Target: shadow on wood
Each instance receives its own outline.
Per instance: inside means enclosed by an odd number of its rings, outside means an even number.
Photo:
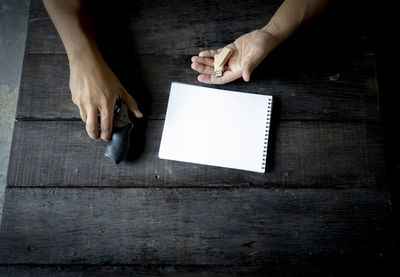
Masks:
[[[277,127],[279,123],[279,117],[278,117],[280,109],[280,102],[279,98],[275,97],[273,99],[273,103],[271,115],[270,126],[268,145],[267,155],[266,166],[266,174],[268,174],[268,172],[272,172],[274,169],[273,161],[277,159],[274,157],[276,154],[276,146],[275,148],[277,141]]]
[[[107,63],[119,79],[126,89],[135,99],[140,109],[144,114],[148,114],[149,110],[149,94],[147,90],[148,86],[144,80],[141,64],[135,61],[135,57],[134,48],[135,50],[134,40],[130,39],[129,30],[129,25],[130,11],[136,11],[137,9],[131,6],[134,4],[121,1],[111,5],[106,1],[96,1],[90,4],[90,10],[92,15],[96,38],[99,47]]]
[[[89,4],[89,9],[92,14],[97,43],[107,63],[126,89],[136,101],[143,114],[148,116],[150,107],[150,94],[148,90],[148,85],[143,75],[142,64],[136,61],[134,50],[135,48],[134,40],[130,39],[129,30],[129,24],[130,12],[134,12],[139,9],[132,7],[135,4],[124,1],[120,1],[111,5],[108,1],[96,1]],[[144,149],[145,137],[147,123],[145,119],[136,119],[133,113],[129,112],[129,116],[134,125],[133,133],[131,137],[131,146],[128,154],[126,158],[127,161],[134,161],[141,154]]]

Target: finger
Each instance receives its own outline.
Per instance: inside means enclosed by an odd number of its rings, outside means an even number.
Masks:
[[[194,70],[200,73],[209,74],[215,74],[214,71],[213,67],[198,63],[192,63],[191,66]]]
[[[223,76],[218,78],[214,76],[212,76],[216,79],[221,79],[221,81],[223,84],[228,83],[240,78],[241,76],[240,72],[235,73],[232,71],[225,71],[223,74]]]
[[[139,118],[143,117],[143,115],[139,109],[137,104],[133,97],[124,89],[123,88],[123,92],[121,96],[120,95],[120,100],[126,104],[129,110],[133,112],[136,117]]]
[[[211,84],[211,74],[201,74],[199,75],[198,76],[198,81],[203,82],[201,83]]]
[[[199,57],[204,57],[213,58],[214,56],[215,55],[222,51],[223,48],[221,48],[217,50],[206,50],[202,51],[199,53]]]
[[[101,139],[108,141],[110,140],[112,132],[113,112],[113,107],[111,106],[103,109],[101,109],[100,119],[100,123],[101,133],[100,132]]]
[[[98,137],[99,132],[98,127],[98,112],[97,108],[93,107],[92,107],[88,110],[87,115],[86,130],[90,138],[95,139],[99,138]]]
[[[195,56],[193,56],[191,60],[193,64],[194,63],[198,63],[210,66],[213,66],[214,64],[214,59]]]
[[[244,80],[244,81],[249,82],[250,80],[250,76],[253,69],[251,65],[247,62],[245,64],[244,62],[242,69],[243,67],[242,72],[242,76]]]
[[[218,84],[216,85],[225,84],[231,82],[241,77],[240,73],[234,73],[231,71],[225,71],[222,77],[216,77],[215,74],[201,74],[198,76],[198,80],[203,83],[210,84]]]
[[[87,119],[87,115],[84,109],[84,108],[79,106],[80,118],[81,116],[82,121],[86,123]]]

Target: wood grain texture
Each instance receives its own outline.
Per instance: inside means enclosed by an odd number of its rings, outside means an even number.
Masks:
[[[366,266],[369,260],[377,260],[381,257],[388,258],[389,225],[390,221],[388,195],[383,189],[274,189],[252,188],[217,189],[161,189],[157,188],[109,189],[28,189],[8,188],[6,192],[0,246],[0,263],[5,264],[119,264],[138,264],[259,265],[271,263],[305,264],[321,261],[331,265],[344,257],[364,257]]]
[[[307,66],[301,63],[292,65],[291,69],[287,69],[286,64],[278,62],[276,55],[270,59],[271,68],[266,64],[260,67],[258,72],[255,72],[250,83],[246,83],[241,80],[222,86],[210,86],[217,88],[261,94],[273,95],[275,99],[275,116],[283,120],[359,120],[378,121],[380,117],[377,99],[377,90],[374,70],[370,67],[372,60],[361,66],[348,64],[349,69],[338,68],[331,64],[327,67]],[[17,114],[17,119],[79,119],[79,112],[76,106],[72,103],[68,85],[69,73],[68,58],[64,55],[25,55]],[[148,55],[127,56],[126,63],[121,63],[115,60],[110,61],[114,70],[124,85],[137,100],[142,110],[152,119],[164,119],[169,95],[170,85],[172,81],[201,85],[197,80],[197,75],[190,67],[190,57],[181,55],[173,57]],[[340,75],[338,80],[332,79],[336,74]]]
[[[214,40],[213,46],[224,44],[228,41],[232,40],[244,32],[263,27],[276,10],[281,2],[280,0],[266,1],[255,0],[247,1],[215,1],[207,2],[198,0],[192,1],[175,0],[166,2],[161,0],[149,1],[114,1],[111,6],[108,1],[100,1],[86,1],[87,8],[92,15],[97,33],[97,40],[102,47],[125,39],[137,54],[160,53],[168,55],[174,53],[187,54],[198,53],[192,51],[197,47],[210,46],[208,42]],[[26,52],[31,53],[66,53],[60,39],[51,23],[41,1],[33,1],[31,8],[31,19]]]
[[[127,88],[140,100],[143,110],[148,111],[149,118],[164,119],[170,83],[176,81],[197,84],[196,73],[190,69],[190,57],[207,48],[221,47],[247,32],[263,26],[276,10],[281,1],[228,1],[214,1],[210,2],[175,0],[166,5],[161,1],[143,1],[136,3],[119,2],[110,6],[107,1],[95,1],[91,7],[97,32],[97,40],[105,58],[111,67]],[[283,110],[278,115],[281,119],[317,120],[379,120],[374,48],[367,14],[362,17],[353,18],[349,4],[345,9],[339,4],[304,28],[293,38],[273,52],[254,73],[250,83],[237,81],[222,88],[274,95],[279,99]],[[17,118],[56,119],[79,118],[78,112],[69,97],[67,59],[53,55],[66,53],[50,19],[44,14],[41,2],[33,1],[31,11],[34,17],[30,19],[26,52],[33,54],[51,54],[35,56],[27,55],[24,67]],[[336,20],[339,13],[341,20]]]
[[[128,48],[136,54],[156,54],[173,55],[178,54],[191,55],[201,48],[221,47],[232,41],[243,34],[266,25],[283,0],[254,0],[246,1],[234,0],[228,1],[224,0],[206,1],[196,0],[192,1],[178,0],[169,1],[167,6],[163,0],[130,2],[126,1],[115,1],[112,6],[106,1],[91,0],[86,2],[95,24],[99,44],[106,49],[119,41],[125,41],[126,45],[118,46]],[[324,15],[316,19],[316,23],[305,27],[301,32],[302,42],[308,47],[300,47],[301,51],[311,48],[313,52],[318,49],[320,44],[324,45],[327,49],[319,49],[326,54],[344,47],[353,48],[355,42],[360,39],[364,41],[363,50],[367,46],[371,46],[371,26],[370,15],[374,8],[370,1],[363,1],[363,6],[345,1],[336,1]],[[26,49],[27,53],[65,53],[63,46],[40,0],[34,0],[31,5],[31,19]],[[354,17],[354,10],[361,11],[358,15]],[[337,20],[339,15],[341,20]]]
[[[124,162],[117,166],[113,165],[109,160],[103,157],[106,143],[101,141],[94,142],[88,138],[83,123],[75,121],[70,122],[62,121],[18,121],[15,125],[8,179],[8,186],[153,186],[190,186],[219,186],[254,185],[261,186],[298,187],[385,186],[385,175],[382,131],[378,124],[366,123],[280,122],[272,129],[268,155],[269,168],[265,174],[260,174],[230,169],[164,160],[158,159],[158,154],[163,125],[163,121],[149,120],[145,137],[144,150],[138,150],[141,154],[131,162]],[[138,148],[140,143],[134,143]]]
[[[103,157],[106,142],[89,140],[76,108],[72,103],[68,87],[68,63],[62,43],[40,0],[32,0],[25,58],[11,156],[0,237],[0,276],[222,276],[379,276],[392,274],[391,204],[386,179],[375,63],[373,7],[369,1],[334,1],[330,10],[306,26],[292,38],[277,49],[258,67],[247,84],[240,80],[219,88],[275,96],[275,104],[268,160],[269,170],[264,174],[162,160],[157,157],[171,81],[198,84],[195,72],[190,69],[190,57],[203,49],[220,48],[245,33],[264,26],[282,1],[197,0],[149,1],[86,1],[93,15],[98,43],[108,64],[139,103],[148,118],[139,123],[132,160],[116,166]]]
[[[213,277],[244,276],[265,276],[266,273],[271,274],[279,274],[280,277],[288,276],[302,276],[306,273],[310,277],[312,273],[316,274],[316,269],[311,269],[309,265],[303,266],[288,266],[282,267],[277,265],[268,267],[264,266],[204,266],[192,265],[188,266],[176,265],[108,265],[104,266],[98,265],[46,265],[0,266],[0,276],[15,277],[74,277],[78,276],[93,277],[128,276],[143,277],[159,276],[174,277]],[[325,272],[330,272],[330,276],[336,276],[331,271],[325,270]],[[354,272],[359,273],[363,271],[358,270]]]
[[[361,275],[366,277],[385,276],[393,276],[393,269],[387,258],[373,259],[369,258],[364,255],[360,255],[356,258],[360,263],[355,263],[355,259],[349,259],[344,253],[340,253],[321,260],[326,262],[319,264],[294,264],[273,262],[262,265],[172,265],[92,265],[88,264],[82,265],[42,265],[0,265],[0,276],[15,277],[74,277],[78,276],[93,277],[128,276],[143,277],[157,276],[176,277],[226,277],[230,276],[234,277],[241,276],[255,277],[268,276],[291,277],[318,277],[320,276],[341,277],[345,274],[354,275]]]
[[[29,19],[35,18],[48,17],[48,14],[44,6],[43,1],[44,0],[30,0]]]

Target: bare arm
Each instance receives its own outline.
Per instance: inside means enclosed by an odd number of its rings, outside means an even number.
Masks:
[[[121,84],[118,79],[106,64],[96,44],[90,19],[84,8],[82,0],[43,0],[46,8],[62,40],[68,56],[70,68],[70,86],[73,102],[79,107],[81,118],[86,124],[86,130],[91,138],[96,139],[99,137],[98,114],[100,112],[100,127],[101,131],[100,135],[102,139],[109,140],[112,132],[112,125],[113,111],[116,101],[119,99],[126,104],[133,113],[138,117],[143,117],[135,101]]]
[[[243,35],[227,46],[234,50],[228,62],[226,70],[223,76],[219,78],[215,77],[213,66],[213,56],[221,50],[208,50],[200,52],[198,56],[192,56],[192,68],[200,73],[198,77],[199,81],[204,83],[219,84],[224,84],[235,80],[241,77],[246,81],[249,81],[251,72],[264,60],[269,53],[299,29],[305,23],[325,9],[331,0],[285,0],[268,23],[267,25],[262,28]]]
[[[287,39],[305,23],[325,9],[328,5],[330,1],[328,0],[285,0],[282,4],[266,26],[261,29],[261,30],[266,32],[275,38],[277,43],[280,43]]]

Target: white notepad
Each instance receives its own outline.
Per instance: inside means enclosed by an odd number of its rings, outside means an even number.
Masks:
[[[266,159],[272,102],[272,96],[261,95],[216,89],[173,82],[171,88],[160,148],[158,157],[165,159],[223,167],[245,170],[263,173],[266,168]]]

